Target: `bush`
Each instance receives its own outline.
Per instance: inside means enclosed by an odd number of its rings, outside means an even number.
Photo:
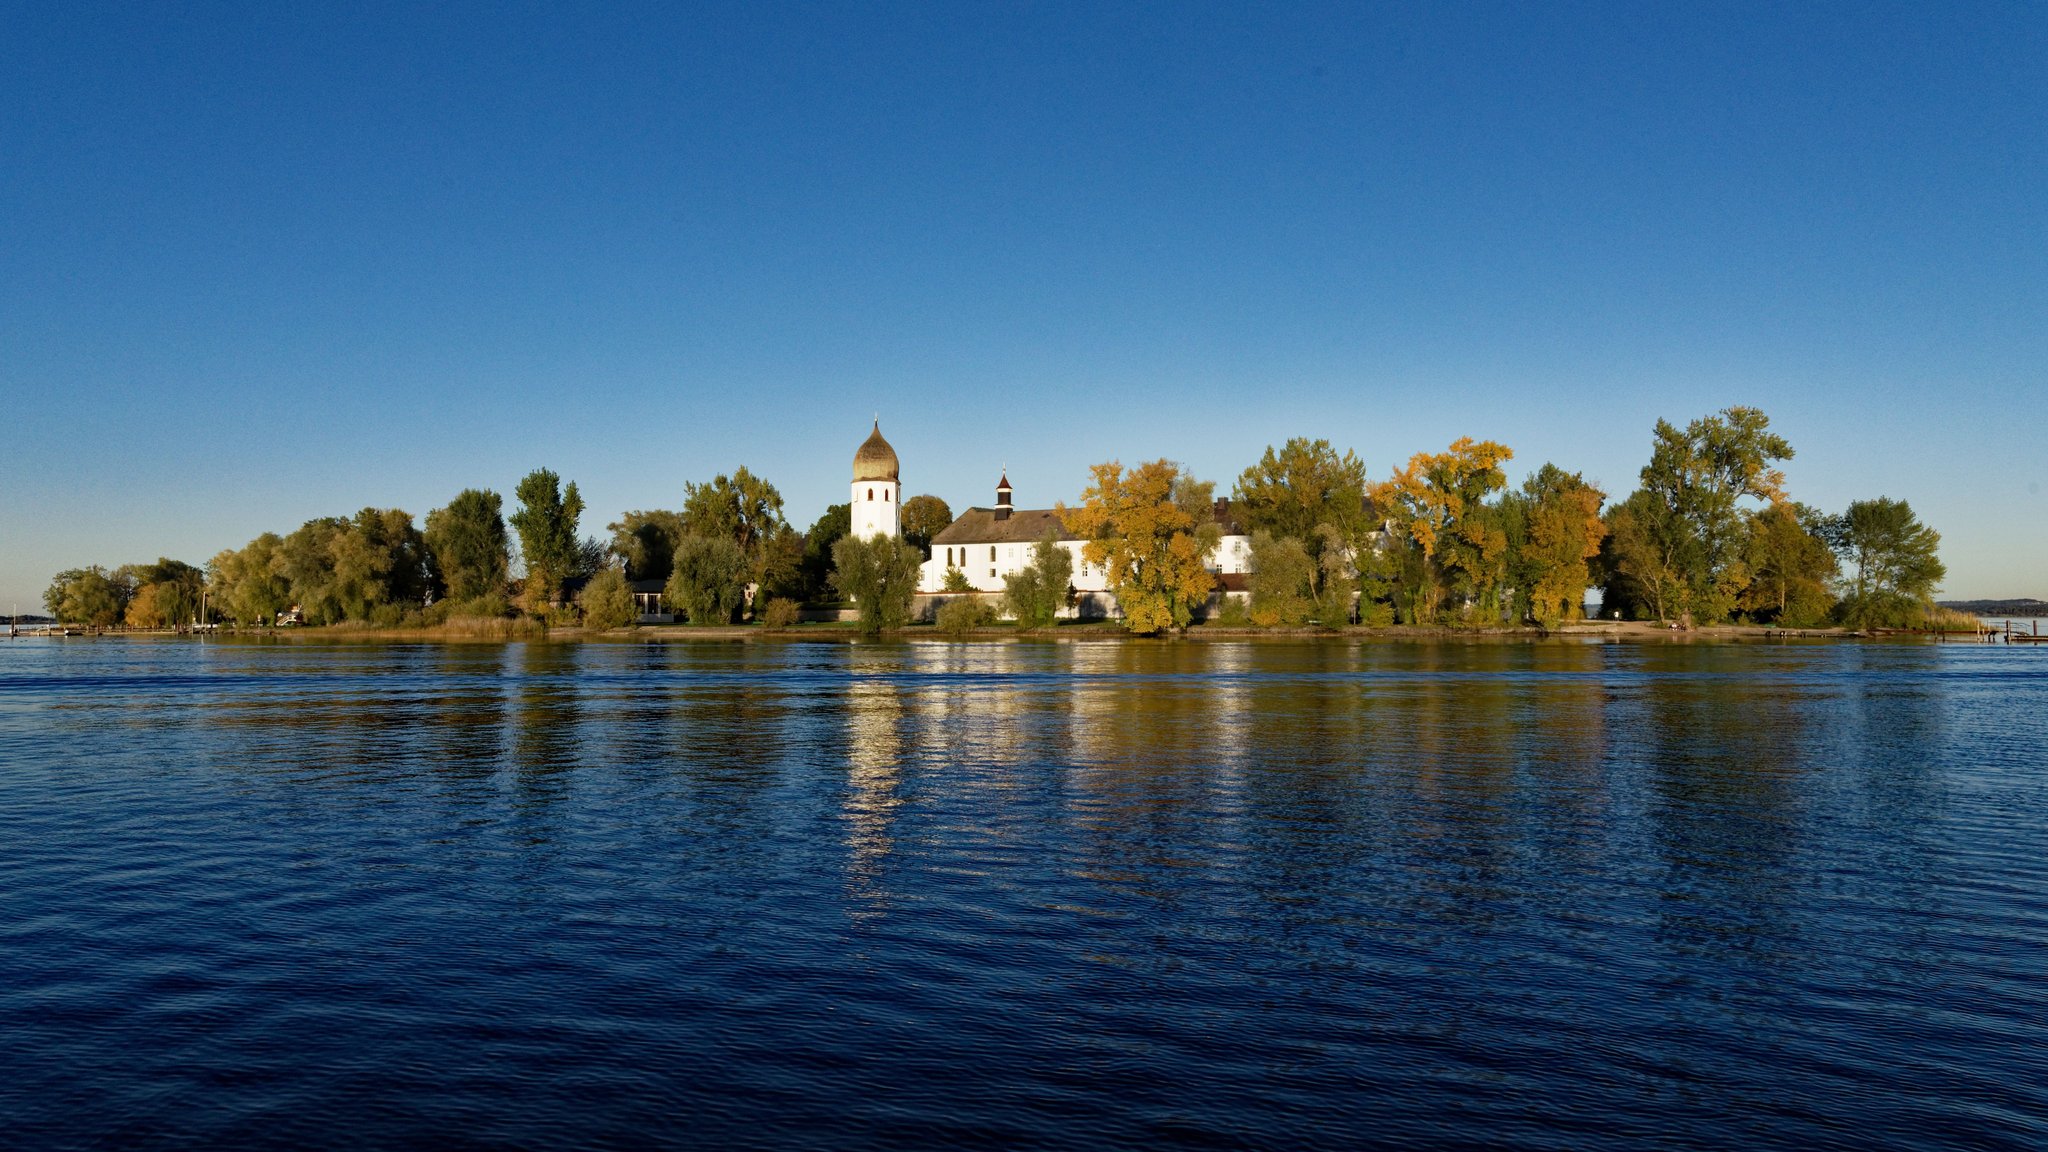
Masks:
[[[569,604],[546,604],[530,614],[547,627],[574,627],[580,622],[580,613],[576,606]]]
[[[370,611],[367,623],[370,627],[382,629],[414,629],[426,627],[430,621],[422,609],[403,604],[386,603],[375,607]]]
[[[1905,595],[1885,592],[1867,592],[1844,597],[1836,607],[1837,618],[1846,626],[1858,629],[1885,628],[1918,628],[1931,605]]]
[[[626,627],[634,623],[638,615],[631,591],[621,570],[610,566],[593,575],[578,597],[586,628],[602,631]]]
[[[502,593],[488,593],[469,600],[442,599],[425,608],[422,614],[423,623],[429,626],[436,626],[448,621],[465,618],[476,619],[507,618],[512,614],[511,605]]]
[[[975,589],[962,570],[956,567],[948,567],[942,582],[942,591],[949,593],[972,593]]]
[[[1325,590],[1323,605],[1318,610],[1318,621],[1326,628],[1340,629],[1349,625],[1351,616],[1353,595],[1348,589],[1338,588],[1329,588]]]
[[[971,631],[989,625],[993,620],[993,612],[978,596],[966,595],[945,602],[937,611],[935,621],[937,629],[943,634],[954,637],[962,636]]]
[[[1394,605],[1385,601],[1361,602],[1358,609],[1359,623],[1364,626],[1374,628],[1391,628],[1395,622],[1395,612]]]
[[[782,630],[794,627],[800,620],[800,606],[795,600],[782,597],[768,599],[760,614],[761,623],[766,628],[772,630]]]
[[[1224,593],[1216,612],[1209,621],[1220,627],[1240,628],[1249,627],[1251,620],[1246,599],[1242,597]]]

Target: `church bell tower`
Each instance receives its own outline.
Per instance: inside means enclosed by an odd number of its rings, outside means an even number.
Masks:
[[[880,432],[878,420],[871,435],[861,444],[854,457],[851,493],[851,534],[862,538],[883,535],[893,538],[900,537],[900,497],[899,466],[896,454]]]

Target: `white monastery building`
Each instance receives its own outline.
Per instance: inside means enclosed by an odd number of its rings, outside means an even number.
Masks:
[[[1007,577],[1031,564],[1034,545],[1051,530],[1073,558],[1072,587],[1081,597],[1075,610],[1084,615],[1107,615],[1113,610],[1104,567],[1089,563],[1083,554],[1086,541],[1070,533],[1056,509],[1015,509],[1013,490],[1005,470],[997,484],[994,507],[969,507],[931,540],[930,553],[921,570],[918,592],[925,594],[942,593],[949,569],[957,569],[976,592],[1002,593]],[[853,467],[851,530],[856,536],[900,535],[900,480],[898,456],[879,432],[879,424],[856,452]],[[1228,499],[1217,499],[1213,513],[1224,534],[1206,565],[1219,576],[1220,589],[1242,591],[1249,560],[1249,538],[1231,517]]]

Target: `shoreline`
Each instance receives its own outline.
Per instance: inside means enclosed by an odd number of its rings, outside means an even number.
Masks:
[[[528,629],[509,622],[504,631],[471,629],[319,627],[182,631],[81,630],[39,634],[38,639],[188,639],[259,643],[389,643],[500,644],[518,642],[557,643],[672,643],[711,642],[850,643],[860,641],[939,641],[951,643],[1037,642],[1048,643],[1284,641],[1353,643],[1554,641],[1655,643],[1760,642],[1995,643],[1999,633],[1862,631],[1834,628],[1787,629],[1757,625],[1713,625],[1684,630],[1657,623],[1628,621],[1574,621],[1549,630],[1536,627],[1463,628],[1435,625],[1269,628],[1197,625],[1182,633],[1145,636],[1125,632],[1112,621],[1094,621],[1029,632],[998,624],[948,636],[930,625],[916,625],[866,638],[851,624],[807,624],[773,631],[758,625],[703,626],[658,624],[594,632],[579,626]]]

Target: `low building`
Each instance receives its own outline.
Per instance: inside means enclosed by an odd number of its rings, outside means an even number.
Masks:
[[[1088,562],[1084,552],[1086,541],[1070,532],[1057,509],[1015,509],[1012,489],[1005,470],[998,484],[994,507],[970,507],[931,540],[931,554],[920,573],[920,593],[940,593],[946,589],[949,572],[957,571],[973,591],[988,593],[1002,592],[1009,576],[1032,564],[1034,546],[1050,532],[1073,557],[1071,585],[1079,597],[1074,612],[1084,616],[1115,614],[1105,567]],[[1224,536],[1208,558],[1208,568],[1228,580],[1234,576],[1240,583],[1249,563],[1249,538],[1232,517],[1228,499],[1216,499],[1212,513]]]
[[[629,587],[636,609],[636,622],[642,624],[663,624],[676,622],[676,615],[668,610],[664,602],[666,581],[659,579],[642,579],[630,583]]]

